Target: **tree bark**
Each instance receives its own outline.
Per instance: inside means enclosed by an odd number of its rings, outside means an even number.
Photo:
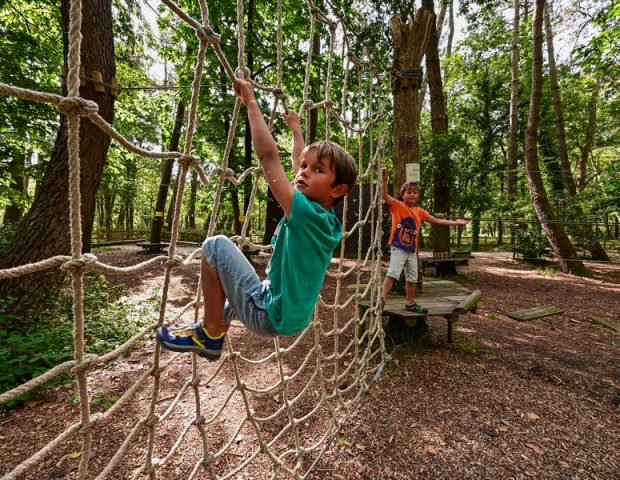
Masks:
[[[547,5],[544,12],[544,20],[546,39],[551,87],[554,108],[556,133],[562,177],[567,192],[570,197],[574,197],[576,193],[576,188],[569,161],[566,140],[563,112],[563,108],[554,51],[553,38],[549,10]]]
[[[520,0],[513,0],[514,13],[512,43],[511,48],[511,91],[510,108],[509,131],[509,143],[507,155],[507,174],[506,178],[507,186],[507,195],[508,199],[511,203],[516,199],[517,189],[517,164],[518,142],[518,103],[520,83],[519,82],[519,41],[520,19]]]
[[[431,125],[434,138],[439,141],[448,131],[448,122],[445,97],[443,90],[439,52],[439,37],[435,21],[431,25],[428,44],[426,50],[426,62],[429,85],[431,112]],[[433,208],[435,212],[445,214],[447,218],[450,214],[450,205],[451,169],[450,154],[446,149],[445,142],[436,141],[435,144],[439,146],[433,157]],[[450,250],[450,228],[433,226],[433,248],[438,251],[446,252]],[[434,0],[422,0],[422,6],[434,15]]]
[[[13,240],[0,261],[0,268],[7,268],[41,260],[52,256],[70,254],[68,176],[67,119],[62,115],[60,126],[47,170],[30,209],[18,226]],[[81,64],[88,78],[92,78],[92,71],[101,71],[103,81],[109,84],[115,76],[115,65],[112,23],[111,0],[83,0],[82,10],[89,13],[82,17],[81,30],[84,34],[81,45]],[[83,250],[90,251],[91,237],[94,218],[96,193],[100,182],[110,141],[109,137],[87,119],[82,118],[80,122],[81,206]],[[60,286],[64,275],[59,269],[39,274],[28,275],[0,283],[0,296],[11,296],[16,299],[12,306],[13,310],[23,314],[40,311],[45,305],[45,299]],[[93,83],[88,81],[80,89],[80,97],[95,101],[99,106],[99,114],[108,122],[112,121],[114,100],[109,88],[105,87],[105,92],[96,92]],[[64,54],[67,59],[70,1],[62,0],[61,4],[62,12]]]
[[[392,68],[395,73],[393,84],[394,117],[393,134],[393,151],[394,173],[393,184],[398,188],[406,179],[406,164],[420,164],[419,151],[419,90],[421,82],[421,61],[428,42],[431,22],[435,21],[431,11],[420,9],[405,24],[399,14],[391,18],[391,29],[394,42],[394,59]],[[411,76],[407,72],[418,71],[419,75]]]
[[[528,120],[525,141],[525,153],[528,184],[534,208],[541,225],[557,258],[562,271],[579,275],[586,275],[588,271],[580,260],[578,260],[576,251],[570,240],[564,231],[563,226],[558,222],[547,196],[540,169],[538,157],[538,129],[540,121],[540,115],[542,91],[542,28],[545,0],[536,0],[532,26],[532,86]]]
[[[160,244],[162,239],[162,233],[164,221],[164,212],[175,160],[173,159],[166,159],[162,167],[161,180],[155,207],[153,221],[151,226],[150,243],[155,244]],[[178,151],[185,112],[185,107],[183,101],[178,101],[177,106],[174,124],[169,143],[169,151]]]
[[[600,80],[597,80],[592,92],[589,108],[588,122],[583,146],[581,152],[578,169],[579,173],[578,178],[578,188],[580,192],[584,189],[586,184],[587,166],[589,156],[592,150],[593,143],[596,126],[597,106],[600,88]]]

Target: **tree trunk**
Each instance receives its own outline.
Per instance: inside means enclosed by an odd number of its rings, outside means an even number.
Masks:
[[[392,68],[395,73],[393,84],[394,118],[393,133],[393,152],[394,174],[393,183],[397,189],[406,179],[406,164],[420,164],[419,153],[419,90],[422,78],[421,63],[428,42],[431,23],[435,20],[432,11],[420,9],[416,12],[415,17],[404,23],[399,15],[391,18],[391,29],[394,42],[394,59]]]
[[[195,215],[197,199],[198,185],[198,175],[195,169],[192,169],[191,175],[190,190],[189,202],[188,209],[188,217],[187,226],[191,231],[196,229]]]
[[[549,67],[549,72],[555,116],[556,135],[558,144],[558,148],[562,177],[566,191],[570,197],[574,197],[576,193],[575,184],[570,165],[566,143],[566,139],[563,114],[563,108],[554,51],[553,38],[549,10],[547,5],[544,12],[544,20]]]
[[[547,196],[540,169],[538,157],[538,130],[540,119],[540,114],[542,91],[542,25],[545,0],[536,0],[532,29],[532,86],[528,120],[525,141],[525,153],[528,184],[534,208],[543,229],[557,258],[562,271],[585,276],[588,272],[581,261],[577,259],[577,253],[569,238],[565,233],[563,227],[557,220]]]
[[[162,165],[161,180],[158,193],[153,220],[151,226],[150,238],[149,241],[153,244],[160,244],[162,240],[161,236],[163,228],[165,207],[175,161],[174,159],[166,159]],[[169,143],[169,151],[178,151],[185,110],[183,101],[178,101],[174,124]],[[157,249],[151,251],[157,252]]]
[[[454,37],[455,32],[454,17],[454,0],[449,0],[449,30],[447,42],[446,47],[446,57],[450,57],[452,53],[452,45]],[[438,27],[439,35],[441,35],[441,27]],[[444,9],[444,5],[442,5],[442,10]]]
[[[166,213],[166,229],[171,232],[172,228],[172,224],[174,219],[174,207],[178,190],[178,178],[174,178],[174,161],[173,163],[173,172],[171,176],[170,184],[171,184],[173,189],[171,197],[169,203],[168,209]],[[181,169],[177,169],[177,177],[179,174]]]
[[[516,199],[517,187],[517,173],[518,133],[518,106],[519,90],[520,86],[519,81],[519,41],[520,19],[520,0],[513,0],[514,11],[513,30],[511,50],[511,89],[509,131],[509,143],[507,155],[507,174],[506,178],[507,186],[507,194],[510,204]]]
[[[431,112],[431,125],[435,144],[437,148],[433,155],[433,207],[435,212],[445,214],[447,218],[450,214],[450,197],[451,173],[450,154],[447,150],[447,145],[439,139],[448,132],[448,123],[445,98],[443,88],[439,55],[439,38],[436,23],[431,21],[429,39],[426,50],[426,62],[429,85]],[[450,227],[443,227],[433,226],[433,245],[435,250],[446,252],[450,250]],[[434,0],[423,0],[421,5],[434,15]]]
[[[418,105],[418,116],[420,116],[424,104],[424,100],[428,85],[428,79],[427,75],[423,75],[422,84],[421,82]],[[451,22],[449,36],[446,48],[446,55],[450,56],[454,32],[454,21],[452,8],[453,4],[452,0],[450,0],[450,17],[449,21]],[[445,19],[445,15],[447,7],[446,3],[442,3],[439,15],[437,17],[436,24],[438,37],[442,37],[441,36]]]
[[[588,159],[592,149],[596,125],[597,109],[597,105],[600,89],[600,80],[597,79],[597,81],[593,89],[589,107],[588,124],[586,129],[586,133],[579,161],[579,165],[578,169],[579,173],[578,178],[578,188],[580,192],[585,188],[586,180]]]
[[[31,208],[17,227],[13,240],[0,261],[1,269],[38,261],[52,256],[70,254],[70,241],[69,224],[67,122],[66,117],[62,116],[56,140],[47,169]],[[101,72],[103,81],[109,84],[115,76],[115,66],[112,24],[111,0],[84,0],[82,10],[89,13],[83,16],[81,29],[84,33],[81,45],[81,64],[88,77],[92,77],[93,70]],[[81,211],[83,250],[90,251],[91,237],[94,218],[96,193],[100,182],[110,140],[98,127],[83,117],[80,121]],[[59,269],[0,282],[0,296],[11,296],[16,298],[12,308],[23,314],[40,311],[46,304],[45,299],[59,288],[64,275]],[[80,97],[95,101],[99,106],[99,113],[108,123],[112,119],[114,98],[107,86],[104,92],[96,92],[92,81],[80,88]],[[65,60],[68,50],[69,0],[61,0]]]

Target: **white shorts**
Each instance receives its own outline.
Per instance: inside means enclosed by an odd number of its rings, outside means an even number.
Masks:
[[[418,266],[416,253],[408,253],[394,247],[390,247],[390,264],[387,272],[387,276],[397,280],[400,278],[401,273],[404,268],[405,274],[405,281],[413,283],[417,282],[418,274]]]

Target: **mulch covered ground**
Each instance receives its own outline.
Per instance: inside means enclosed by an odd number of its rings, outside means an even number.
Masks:
[[[455,330],[455,342],[447,345],[445,319],[431,318],[432,346],[424,348],[387,342],[393,360],[316,465],[309,479],[529,479],[620,479],[620,334],[588,321],[593,314],[620,323],[620,264],[587,263],[594,275],[590,278],[579,278],[555,272],[547,265],[538,267],[513,260],[508,254],[476,254],[469,266],[460,268],[460,281],[471,288],[480,288],[484,295],[475,314],[463,315]],[[8,472],[74,421],[77,407],[71,401],[71,390],[56,388],[36,403],[5,413],[0,419],[0,475]],[[102,390],[123,392],[131,378],[148,368],[152,347],[148,341],[127,358],[100,372],[94,382]],[[134,405],[124,409],[121,422],[107,426],[109,437],[98,437],[94,445],[94,464],[100,466],[116,449],[137,418],[144,416],[149,398],[146,391]],[[74,478],[79,460],[67,454],[80,449],[78,442],[70,443],[33,470],[27,478]],[[170,304],[178,306],[193,296],[198,270],[196,264],[184,268],[174,281]],[[550,304],[565,308],[564,313],[525,322],[512,321],[506,314],[511,311]],[[162,399],[172,393],[185,381],[192,365],[183,362],[166,374]],[[145,296],[159,278],[156,270],[151,273],[124,280],[136,295]],[[137,262],[135,250],[100,254],[103,261],[117,265]],[[245,351],[268,351],[273,345],[252,336],[235,338]],[[117,469],[111,478],[128,478],[140,459],[129,455],[122,468]],[[259,466],[239,474],[237,478],[271,478],[270,470]],[[195,449],[185,447],[179,455],[179,464],[199,458],[201,447],[197,441]],[[160,478],[187,478],[187,470],[179,467],[162,469]],[[160,444],[172,445],[177,434],[172,425],[169,432],[160,429]],[[194,406],[190,400],[178,415],[179,426],[191,416]],[[264,408],[277,408],[277,399],[263,398]],[[269,373],[257,370],[246,374],[259,378]],[[238,455],[243,455],[244,441],[238,441]],[[134,443],[144,445],[146,435],[141,435]],[[327,290],[333,291],[333,280],[327,279]],[[221,428],[234,421],[223,419]],[[304,425],[310,434],[314,425]]]

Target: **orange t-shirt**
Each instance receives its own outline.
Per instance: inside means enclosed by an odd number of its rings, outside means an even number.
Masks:
[[[392,222],[392,230],[388,244],[407,253],[412,253],[416,251],[418,240],[418,235],[422,222],[427,221],[429,217],[429,212],[416,206],[412,207],[408,207],[404,202],[394,199],[390,207]]]

